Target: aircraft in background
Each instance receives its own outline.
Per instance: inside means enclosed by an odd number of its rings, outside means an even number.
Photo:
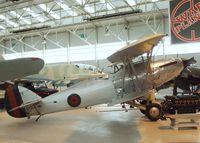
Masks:
[[[104,73],[94,66],[85,64],[51,64],[44,66],[44,68],[37,74],[26,77],[25,78],[25,79],[32,80],[40,80],[47,81],[48,86],[50,84],[57,87],[60,86],[69,86],[74,84],[78,82],[86,79],[95,78],[101,78],[106,76],[107,74]]]
[[[6,105],[6,109],[9,115],[13,117],[20,118],[26,117],[30,118],[32,116],[37,115],[39,116],[36,121],[43,115],[51,113],[80,108],[106,103],[110,106],[121,103],[129,103],[130,105],[137,106],[136,100],[146,97],[148,100],[147,104],[143,107],[147,115],[151,120],[155,120],[160,119],[161,113],[161,109],[159,103],[152,103],[148,96],[158,87],[176,77],[184,68],[182,60],[180,58],[167,60],[161,63],[152,62],[152,53],[153,49],[165,35],[160,34],[156,34],[142,39],[135,42],[126,46],[120,50],[116,52],[107,58],[113,65],[113,72],[108,79],[93,79],[81,82],[75,85],[70,87],[66,90],[56,93],[44,98],[43,99],[31,91],[23,87],[19,86],[9,86],[6,91],[5,98]],[[146,53],[146,60],[142,55]],[[137,60],[139,56],[143,57],[141,59]],[[139,109],[142,105],[139,104]]]
[[[196,67],[189,66],[187,67],[174,79],[166,83],[160,87],[158,88],[162,89],[170,87],[173,87],[173,95],[177,95],[178,91],[177,93],[177,88],[178,88],[187,93],[200,94],[200,68]]]
[[[4,60],[2,56],[1,55],[0,62],[0,69],[1,67],[0,74],[0,81],[3,82],[8,80],[12,80],[18,78],[20,78],[31,75],[38,73],[42,69],[44,65],[44,61],[42,59],[38,58],[21,58],[10,60]]]

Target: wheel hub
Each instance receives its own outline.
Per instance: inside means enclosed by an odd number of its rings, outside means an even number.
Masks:
[[[160,112],[158,108],[157,107],[153,107],[149,110],[149,114],[153,117],[155,118],[159,116]]]

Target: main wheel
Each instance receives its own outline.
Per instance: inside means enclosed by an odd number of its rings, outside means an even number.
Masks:
[[[146,115],[148,118],[149,119],[152,121],[156,121],[162,117],[161,107],[160,104],[156,103],[152,103],[146,106],[146,112],[145,110]]]

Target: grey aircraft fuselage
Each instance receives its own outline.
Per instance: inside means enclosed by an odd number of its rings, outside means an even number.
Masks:
[[[179,75],[183,68],[183,62],[179,59],[174,59],[172,60],[167,60],[161,63],[155,63],[157,62],[152,63],[150,70],[153,72],[147,76],[146,73],[145,64],[139,64],[135,65],[137,71],[137,76],[130,76],[124,65],[120,70],[115,73],[111,75],[109,79],[101,79],[84,81],[73,86],[64,91],[57,93],[42,99],[35,107],[36,109],[29,111],[30,116],[39,114],[42,115],[62,111],[80,108],[101,104],[108,103],[120,103],[135,99],[141,96],[145,96],[148,92],[150,90],[157,87]],[[69,96],[76,94],[80,97],[80,103],[75,107],[69,106]],[[19,87],[20,93],[27,89]]]

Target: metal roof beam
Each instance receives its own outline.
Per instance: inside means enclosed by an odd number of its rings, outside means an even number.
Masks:
[[[84,22],[70,24],[68,25],[64,25],[58,26],[42,29],[29,31],[21,33],[15,34],[16,33],[7,34],[9,35],[3,34],[5,35],[0,36],[0,38],[5,38],[16,37],[24,35],[29,36],[34,35],[35,33],[35,35],[41,32],[46,32],[50,30],[53,31],[59,30],[62,31],[64,27],[65,28],[71,28],[79,26],[83,26],[94,27],[91,23],[87,21],[87,22],[82,21]],[[159,11],[155,11],[153,12],[141,13],[135,14],[125,15],[122,17],[127,17],[134,16],[138,17],[139,16],[143,16],[155,14],[159,13]],[[99,22],[106,22],[106,23],[110,21],[110,20],[114,20],[121,19],[120,15],[119,17],[114,17],[107,19],[94,20],[93,22],[99,24]],[[168,11],[168,9],[162,9],[164,10],[159,10],[162,11],[163,13],[167,13]],[[34,26],[33,24],[32,26]],[[138,20],[139,22],[139,19]]]
[[[19,39],[15,38],[17,37],[12,37],[12,39],[14,39],[19,42],[25,45],[30,48],[35,50],[37,51],[40,50],[22,41],[23,39],[23,37],[22,37]]]

